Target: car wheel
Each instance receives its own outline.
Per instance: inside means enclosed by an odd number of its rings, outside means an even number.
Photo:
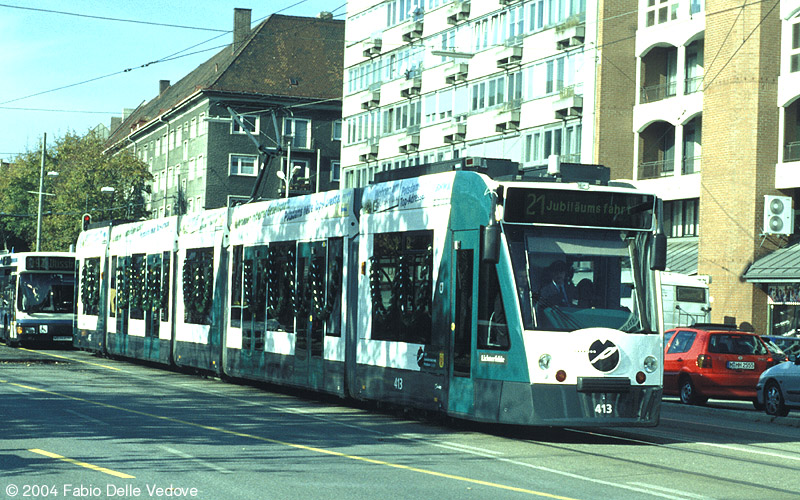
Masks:
[[[757,399],[754,399],[753,402],[754,408],[758,411],[764,411],[765,409],[765,404],[761,403],[759,403]]]
[[[689,405],[702,404],[705,400],[700,397],[696,389],[688,376],[686,376],[681,379],[679,391],[679,395],[681,403]]]
[[[777,416],[788,416],[789,410],[785,405],[781,389],[775,381],[771,381],[765,388],[764,392],[765,406],[765,410],[768,415]]]

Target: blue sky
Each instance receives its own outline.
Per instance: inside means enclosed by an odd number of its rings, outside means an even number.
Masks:
[[[234,8],[251,8],[253,25],[273,13],[314,17],[321,11],[332,11],[336,19],[345,19],[346,0],[194,0],[190,1],[120,0],[0,0],[0,159],[10,160],[19,153],[39,148],[42,135],[46,132],[48,143],[70,131],[82,134],[100,123],[109,125],[112,115],[121,115],[122,108],[133,108],[157,95],[159,79],[175,82],[232,41],[232,33],[222,33],[232,29]],[[94,18],[88,16],[175,25],[201,29],[192,29]],[[167,58],[172,60],[146,64]],[[46,11],[66,12],[74,15]]]

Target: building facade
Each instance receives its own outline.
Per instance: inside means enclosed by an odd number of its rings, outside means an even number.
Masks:
[[[547,164],[550,155],[559,155],[564,162],[601,163],[611,168],[615,177],[631,177],[630,152],[634,141],[631,130],[634,88],[607,76],[619,70],[633,78],[635,71],[633,58],[636,1],[588,2],[581,0],[494,0],[482,2],[434,0],[361,0],[348,2],[344,74],[342,171],[347,187],[368,184],[375,172],[467,156],[511,159],[528,168]]]
[[[109,151],[127,147],[150,167],[153,181],[146,207],[154,218],[231,205],[252,198],[274,198],[338,188],[341,123],[342,50],[344,43],[344,23],[323,15],[318,18],[273,15],[251,30],[250,9],[234,9],[234,42],[175,84],[165,81],[160,82],[158,96],[135,109],[114,132],[107,143]],[[279,150],[278,157],[269,164],[257,193],[253,189],[264,159]]]
[[[713,322],[751,323],[760,333],[773,330],[775,304],[764,275],[752,283],[754,263],[778,250],[794,248],[793,223],[778,232],[765,225],[767,202],[775,197],[787,202],[791,216],[800,181],[800,20],[799,0],[739,4],[726,0],[633,0],[588,2],[581,0],[491,0],[483,2],[458,0],[356,0],[348,3],[344,68],[342,168],[345,186],[368,184],[377,171],[466,156],[506,158],[530,167],[546,164],[550,155],[559,155],[561,160],[608,165],[613,179],[628,179],[664,199],[670,271],[709,276]],[[796,279],[800,290],[800,263]]]

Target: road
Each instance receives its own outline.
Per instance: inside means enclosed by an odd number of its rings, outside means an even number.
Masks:
[[[365,407],[332,398],[322,398],[264,387],[242,385],[94,356],[86,352],[15,350],[0,345],[0,498],[152,498],[245,499],[468,499],[543,498],[573,500],[681,499],[796,499],[800,490],[800,417],[771,419],[744,403],[710,402],[707,407],[688,407],[666,400],[660,425],[654,428],[612,429],[537,429],[444,422]]]

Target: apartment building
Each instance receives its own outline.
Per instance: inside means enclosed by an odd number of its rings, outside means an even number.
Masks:
[[[468,156],[512,159],[529,168],[546,164],[550,155],[559,155],[564,162],[601,163],[611,168],[615,177],[629,178],[632,174],[630,155],[633,145],[632,121],[635,92],[631,83],[636,73],[633,54],[636,0],[594,3],[583,0],[497,0],[479,1],[451,0],[356,0],[348,3],[344,65],[342,171],[346,187],[368,184],[375,172]],[[615,74],[626,75],[629,80],[624,86]]]
[[[231,205],[251,198],[275,198],[338,188],[341,126],[341,101],[344,22],[323,14],[316,18],[272,15],[251,29],[251,9],[234,9],[233,43],[210,58],[175,84],[161,80],[157,96],[135,109],[112,134],[107,143],[109,152],[122,148],[132,149],[135,155],[149,165],[154,180],[145,206],[154,218]],[[269,167],[258,191],[253,191],[263,160],[280,147],[282,154]]]
[[[777,303],[767,282],[794,280],[800,288],[800,264],[787,273],[785,259],[767,265],[764,260],[794,249],[792,201],[800,184],[800,113],[796,99],[800,94],[800,1],[741,3],[724,0],[634,0],[587,2],[583,0],[389,0],[356,0],[348,3],[344,72],[342,171],[346,186],[366,185],[377,171],[466,156],[507,158],[529,167],[546,164],[550,155],[559,154],[562,160],[610,166],[613,179],[627,179],[665,199],[665,226],[669,236],[668,267],[673,271],[711,277],[712,321],[753,324],[759,331],[772,331],[772,325],[785,321],[787,307],[800,319],[800,310],[784,301]],[[785,228],[778,232],[765,226],[765,200],[788,201]]]

